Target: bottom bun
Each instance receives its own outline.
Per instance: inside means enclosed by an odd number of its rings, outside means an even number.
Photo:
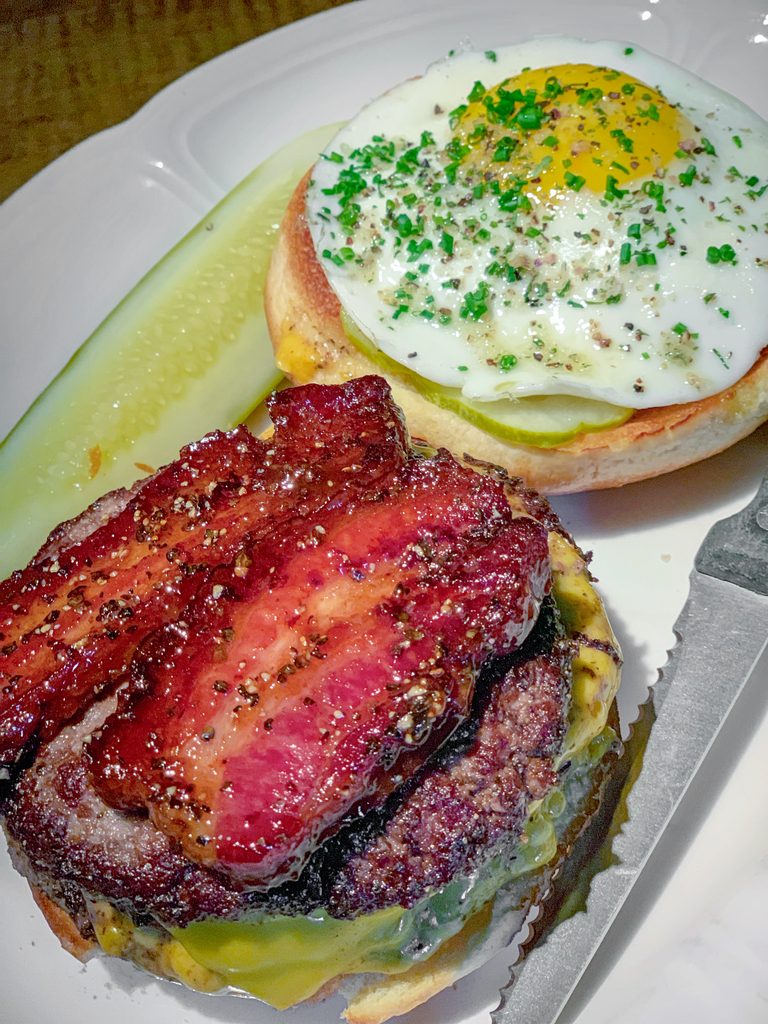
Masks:
[[[586,432],[568,442],[547,449],[512,443],[491,435],[449,409],[442,408],[425,398],[409,379],[384,370],[352,345],[342,326],[340,305],[317,259],[303,210],[307,178],[297,188],[287,209],[273,255],[266,287],[266,310],[277,363],[296,385],[312,381],[326,384],[341,383],[358,376],[383,372],[392,388],[394,399],[404,412],[413,437],[439,438],[442,445],[457,453],[469,452],[522,478],[537,491],[553,494],[608,488],[660,475],[712,456],[747,436],[768,418],[768,349],[764,349],[750,371],[737,383],[716,395],[694,402],[636,411],[624,424],[598,431]]]
[[[562,828],[556,856],[522,883],[513,884],[471,916],[461,929],[426,960],[399,974],[338,975],[306,1002],[316,1002],[340,993],[348,1003],[343,1015],[349,1024],[379,1024],[410,1011],[485,964],[495,953],[517,941],[521,959],[530,948],[528,920],[536,919],[535,936],[539,941],[546,925],[554,920],[580,870],[592,859],[605,834],[625,779],[624,762],[615,743],[607,749],[574,815]],[[57,898],[31,882],[32,896],[64,949],[83,963],[99,952],[127,960],[157,978],[178,982],[203,993],[244,995],[243,990],[222,988],[220,977],[192,959],[179,941],[161,927],[140,927],[113,905],[103,900],[89,901],[87,920],[79,922]],[[26,857],[13,842],[11,848],[17,866],[24,870]],[[609,723],[619,731],[615,701],[609,712]],[[567,865],[568,887],[559,887],[557,881]]]

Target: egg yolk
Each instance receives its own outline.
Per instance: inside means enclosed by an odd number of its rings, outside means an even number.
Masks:
[[[485,180],[525,182],[527,190],[546,200],[566,190],[579,191],[583,188],[599,194],[618,190],[626,183],[653,176],[694,145],[695,132],[692,124],[657,90],[618,70],[574,63],[526,70],[488,90],[477,82],[466,103],[452,113],[463,169],[480,172]]]

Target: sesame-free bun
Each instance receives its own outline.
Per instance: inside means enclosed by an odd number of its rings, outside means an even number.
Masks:
[[[491,435],[450,410],[438,406],[424,397],[407,377],[387,375],[396,403],[403,409],[412,434],[459,453],[466,452],[500,466],[541,492],[553,494],[613,487],[666,473],[716,454],[752,432],[768,417],[768,348],[764,348],[751,370],[738,383],[711,397],[683,404],[640,410],[620,426],[585,433],[556,447],[540,448],[508,442]],[[383,371],[349,341],[342,326],[340,305],[317,258],[305,216],[306,176],[295,190],[283,220],[266,283],[266,312],[277,364],[295,382],[339,383],[357,376]]]

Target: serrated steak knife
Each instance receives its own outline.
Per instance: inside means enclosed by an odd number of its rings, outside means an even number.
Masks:
[[[700,548],[690,578],[690,595],[675,625],[677,641],[652,693],[656,717],[643,757],[643,768],[627,799],[628,818],[612,849],[618,863],[594,877],[585,913],[579,913],[558,925],[513,974],[513,980],[502,992],[502,1003],[493,1015],[494,1024],[551,1024],[556,1020],[626,898],[768,642],[768,475],[753,500],[744,510],[713,525]]]

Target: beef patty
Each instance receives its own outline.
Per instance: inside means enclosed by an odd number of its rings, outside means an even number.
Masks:
[[[553,601],[547,600],[532,634],[518,652],[485,667],[478,681],[471,714],[448,741],[392,791],[382,806],[352,819],[314,852],[298,878],[264,890],[242,890],[224,877],[187,859],[174,841],[156,829],[145,815],[121,812],[103,802],[91,781],[83,747],[115,707],[115,696],[105,697],[38,751],[34,762],[6,798],[3,810],[12,857],[23,874],[68,910],[86,934],[85,898],[106,898],[141,924],[150,919],[178,927],[208,916],[235,918],[251,909],[301,915],[324,906],[333,917],[351,917],[393,905],[411,906],[423,896],[516,843],[532,801],[541,798],[557,781],[554,762],[566,729],[572,648],[564,638]]]

